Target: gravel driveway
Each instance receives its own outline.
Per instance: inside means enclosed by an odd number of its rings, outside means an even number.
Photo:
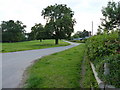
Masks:
[[[49,48],[44,49],[30,50],[24,51],[14,52],[6,53],[2,53],[2,88],[16,88],[20,83],[21,82],[23,73],[26,68],[32,64],[32,62],[39,58],[42,58],[40,57],[44,56],[58,52],[74,47],[80,44],[76,43],[73,43],[70,42],[68,42],[72,44],[68,46],[59,47]]]

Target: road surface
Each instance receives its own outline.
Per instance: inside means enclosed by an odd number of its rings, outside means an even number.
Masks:
[[[72,44],[68,46],[59,47],[49,48],[44,49],[30,50],[24,51],[14,52],[6,53],[2,53],[2,88],[17,88],[20,83],[22,79],[22,75],[23,75],[25,69],[33,63],[31,62],[33,62],[37,59],[42,57],[43,56],[44,56],[58,52],[71,48],[80,44],[76,43],[73,43],[69,42],[70,43]]]

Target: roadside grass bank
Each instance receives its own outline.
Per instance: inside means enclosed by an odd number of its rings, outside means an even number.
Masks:
[[[11,52],[22,51],[27,50],[40,49],[54,47],[64,46],[71,45],[69,43],[65,42],[64,42],[61,40],[59,40],[59,44],[57,45],[54,44],[54,40],[44,40],[41,42],[38,40],[35,40],[31,41],[20,42],[12,43],[2,43],[2,51],[0,51],[4,53],[5,52]]]
[[[80,87],[80,83],[81,75],[80,76],[81,70],[81,66],[84,54],[85,46],[85,44],[82,44],[80,45],[67,50],[57,53],[44,57],[35,62],[30,68],[29,67],[27,71],[28,73],[28,77],[25,83],[25,88],[78,88]]]
[[[85,54],[87,54],[85,50],[84,60],[83,58],[82,66],[82,70],[81,77],[82,75],[81,83],[81,87],[84,88],[98,88],[98,84],[94,76],[92,69],[90,65],[90,62],[87,55]]]

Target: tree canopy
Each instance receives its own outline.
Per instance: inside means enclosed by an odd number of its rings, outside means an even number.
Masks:
[[[50,30],[48,30],[50,27],[47,27],[47,24],[46,27],[42,27],[44,26],[40,23],[37,23],[39,24],[35,24],[31,29],[31,32],[29,34],[29,40],[37,40],[35,39],[42,41],[42,39],[49,39],[53,37],[51,35],[50,32],[47,32]],[[47,28],[48,28],[48,29],[47,29]]]
[[[12,20],[8,20],[10,21],[2,21],[2,24],[0,26],[2,27],[0,27],[2,31],[2,41],[5,42],[14,42],[21,41],[25,40],[25,32],[26,32],[24,28],[26,27],[26,25],[22,25],[24,24],[20,21],[16,21],[16,22]]]
[[[56,5],[51,5],[42,10],[42,17],[43,15],[46,20],[46,25],[45,27],[47,28],[45,28],[48,33],[52,35],[49,35],[56,40],[55,44],[58,44],[58,39],[68,38],[72,35],[71,34],[74,30],[73,25],[74,27],[75,21],[73,18],[74,13],[71,9],[66,6],[68,5],[58,4],[60,5],[54,4]]]
[[[106,31],[107,33],[111,30],[116,29],[120,29],[120,0],[118,3],[114,2],[108,2],[107,7],[103,7],[102,12],[102,13],[104,17],[105,18],[100,19],[102,20],[101,25],[100,27],[99,25],[99,27],[98,31],[99,29],[98,33],[102,32],[103,29],[105,33]]]
[[[83,31],[77,31],[73,36],[73,38],[83,38],[87,37],[91,35],[91,32],[88,31],[84,29]]]

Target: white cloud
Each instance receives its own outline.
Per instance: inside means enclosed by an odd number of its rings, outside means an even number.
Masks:
[[[102,6],[106,6],[106,5],[109,0],[0,0],[0,12],[1,12],[0,16],[0,20],[3,21],[3,20],[6,21],[11,19],[12,20],[18,20],[22,21],[26,26],[27,24],[27,31],[30,32],[30,28],[36,23],[40,23],[45,24],[45,21],[41,15],[41,11],[49,5],[52,5],[56,3],[59,4],[67,4],[67,6],[71,8],[75,13],[75,15],[74,16],[77,22],[77,24],[75,26],[75,31],[81,30],[85,29],[90,31],[91,29],[91,23],[93,20],[94,24],[94,32],[95,34],[98,24],[99,26],[100,21],[100,17],[102,17],[101,11],[102,7]],[[114,1],[118,1],[120,0],[116,0]]]

